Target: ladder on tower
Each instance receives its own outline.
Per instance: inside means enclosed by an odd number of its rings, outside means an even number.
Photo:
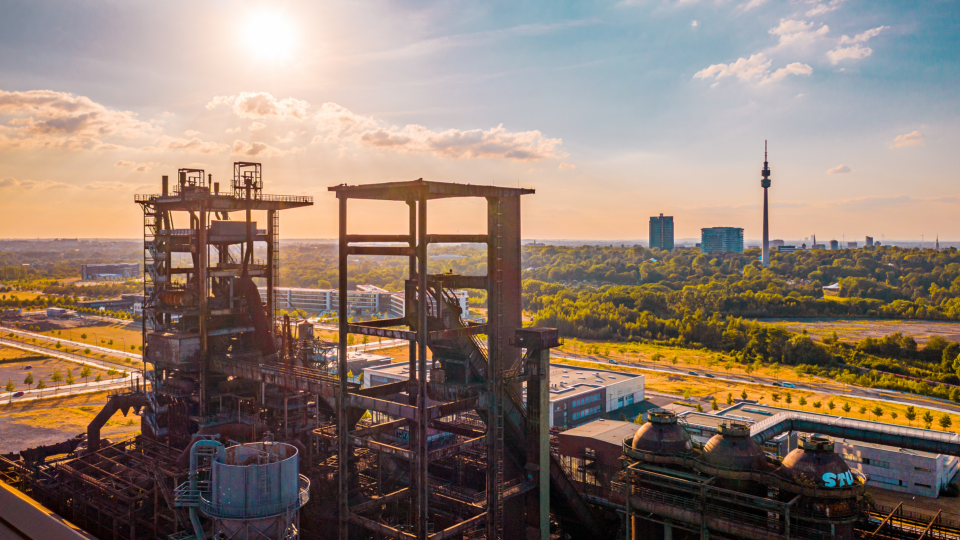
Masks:
[[[494,518],[493,531],[496,540],[503,538],[504,480],[504,418],[503,414],[504,404],[504,360],[502,356],[503,346],[503,303],[502,299],[503,281],[502,208],[498,198],[495,209],[494,246],[495,270],[494,268],[495,294],[493,300],[495,308],[495,314],[496,342],[493,347],[495,358],[492,363],[488,374],[493,380],[494,401],[496,405],[493,425],[494,433],[494,462],[496,482],[496,510]]]

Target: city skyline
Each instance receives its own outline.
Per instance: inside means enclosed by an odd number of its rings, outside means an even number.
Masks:
[[[895,3],[846,2],[650,2],[589,3],[566,8],[421,4],[371,11],[341,4],[201,6],[188,22],[178,15],[187,4],[139,5],[80,4],[55,10],[32,4],[6,4],[0,27],[0,195],[0,234],[5,237],[137,237],[141,219],[132,194],[158,192],[161,174],[174,176],[178,167],[198,166],[225,183],[233,161],[263,161],[265,181],[271,192],[314,195],[317,205],[282,224],[287,238],[331,238],[336,232],[336,200],[326,191],[329,185],[417,179],[531,187],[539,194],[524,207],[524,238],[596,240],[645,237],[647,215],[675,215],[677,238],[694,238],[703,226],[743,227],[747,238],[761,237],[762,198],[755,188],[757,141],[775,139],[778,185],[770,205],[772,238],[803,238],[812,230],[844,231],[847,237],[955,238],[960,134],[956,94],[958,50],[952,3],[937,9],[910,9]],[[469,203],[437,202],[433,227],[474,232],[484,224],[460,219]],[[403,212],[373,210],[351,227],[361,232],[403,227]]]

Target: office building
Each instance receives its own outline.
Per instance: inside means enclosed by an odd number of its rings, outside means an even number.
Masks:
[[[770,248],[778,248],[785,245],[785,241],[781,239],[777,239],[773,240],[770,240],[769,244]]]
[[[839,248],[839,242],[835,240],[831,240],[830,243],[830,249],[833,250],[838,250]]]
[[[782,246],[777,246],[777,251],[781,253],[790,253],[798,250],[799,249],[804,249],[805,245],[801,248],[797,248],[796,246],[790,245],[780,245]]]
[[[674,225],[672,216],[665,216],[661,213],[658,217],[651,217],[649,223],[649,246],[651,249],[655,248],[671,252],[674,248]]]
[[[736,253],[742,253],[744,249],[743,228],[727,227],[715,227],[711,228],[703,228],[701,239],[701,251],[704,253],[723,253],[727,252]]]
[[[865,241],[865,246],[868,247],[873,247],[874,245],[874,241],[873,237],[869,236],[866,236]]]
[[[847,242],[847,248],[850,249],[857,249],[858,247],[858,243],[855,241],[851,241],[853,242]]]
[[[644,400],[644,375],[551,364],[550,368],[549,403],[550,426],[569,428],[585,424],[604,417],[608,413]],[[364,370],[364,385],[368,387],[409,380],[409,365],[405,362],[391,364],[387,366],[372,367]],[[427,380],[432,380],[429,372]],[[526,394],[525,382],[523,393]]]
[[[405,315],[404,292],[391,292],[372,285],[358,285],[356,290],[348,291],[348,308],[349,316],[365,316],[375,314],[382,314],[389,317],[401,317]],[[329,313],[335,314],[339,307],[339,295],[337,289],[325,289],[278,287],[276,295],[278,308],[290,311],[300,309],[310,315]],[[468,292],[457,289],[451,293],[456,297],[465,317],[469,315],[468,306]],[[266,287],[260,287],[259,290],[262,301],[266,299]],[[433,297],[428,297],[432,306]]]
[[[99,264],[81,265],[81,280],[88,281],[122,280],[130,278],[137,278],[140,274],[140,265],[137,263],[118,263],[116,264]]]

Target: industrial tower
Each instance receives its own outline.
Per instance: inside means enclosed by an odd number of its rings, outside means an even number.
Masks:
[[[762,171],[762,176],[761,185],[764,192],[763,215],[762,261],[762,265],[765,267],[769,266],[769,237],[768,214],[768,189],[771,185],[770,176],[770,171],[767,159],[767,141],[765,141],[765,150],[764,167]]]

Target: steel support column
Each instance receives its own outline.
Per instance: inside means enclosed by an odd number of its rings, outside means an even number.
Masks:
[[[537,375],[527,380],[526,466],[527,481],[537,484],[539,489],[529,491],[526,495],[526,540],[549,540],[550,535],[549,518],[549,470],[550,466],[549,415],[549,349],[541,349],[528,352],[527,372]]]
[[[348,419],[346,402],[348,391],[347,336],[348,317],[347,313],[348,255],[346,238],[347,234],[347,197],[339,197],[339,300],[338,315],[339,329],[338,364],[339,390],[336,397],[337,401],[338,467],[338,476],[339,536],[340,540],[347,540],[350,518],[348,502],[349,484],[349,446]]]
[[[428,496],[427,415],[426,393],[427,371],[426,359],[429,330],[428,326],[427,261],[427,209],[426,198],[422,196],[417,203],[418,211],[418,229],[417,254],[418,262],[417,283],[418,320],[417,335],[418,372],[417,403],[419,421],[416,425],[417,434],[416,445],[416,474],[417,536],[420,540],[428,540]]]

